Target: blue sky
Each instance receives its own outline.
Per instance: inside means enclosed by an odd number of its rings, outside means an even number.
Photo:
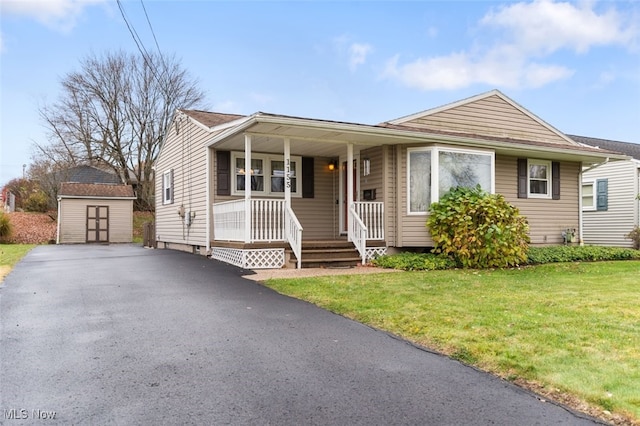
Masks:
[[[143,10],[144,5],[159,46],[164,53],[175,55],[207,94],[207,110],[248,114],[256,111],[373,124],[436,107],[497,88],[530,111],[565,133],[640,143],[640,2],[616,1],[390,1],[341,2],[337,1],[292,1],[282,2],[123,0],[124,12],[148,50],[157,49]],[[114,0],[0,0],[0,185],[22,174],[22,164],[29,164],[33,142],[46,142],[46,133],[38,112],[39,106],[56,101],[62,76],[79,68],[80,60],[90,54],[121,50],[135,53],[137,49]]]

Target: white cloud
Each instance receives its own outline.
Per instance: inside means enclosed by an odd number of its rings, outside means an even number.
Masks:
[[[593,2],[583,2],[578,4],[548,0],[536,0],[528,3],[523,2],[508,5],[488,13],[480,21],[480,28],[496,29],[501,32],[488,44],[474,46],[473,50],[456,52],[445,55],[417,59],[401,65],[399,56],[395,56],[387,62],[383,77],[398,80],[407,86],[425,90],[452,90],[479,84],[510,88],[537,88],[553,82],[571,77],[575,71],[561,64],[545,63],[544,58],[561,49],[566,49],[582,54],[594,46],[617,45],[634,48],[637,42],[639,29],[632,19],[627,20],[612,7],[601,13],[595,12]]]
[[[76,22],[86,7],[100,3],[104,3],[108,0],[6,0],[2,0],[1,5],[2,13],[23,16],[34,19],[39,22],[51,28],[65,32],[69,31],[75,26]]]
[[[561,66],[536,63],[527,63],[520,56],[504,57],[495,52],[478,58],[464,52],[426,59],[422,59],[403,65],[398,65],[398,55],[387,62],[384,76],[399,80],[407,86],[423,90],[456,90],[476,84],[484,84],[509,88],[537,88],[554,81],[570,77],[574,73],[569,69]]]
[[[365,63],[369,54],[373,51],[373,47],[370,45],[365,43],[353,42],[350,36],[346,35],[341,35],[336,37],[332,40],[334,48],[338,54],[340,58],[347,57],[349,69],[353,72],[361,65]]]
[[[349,60],[349,67],[352,72],[356,70],[358,66],[364,64],[366,60],[367,56],[372,50],[372,46],[367,44],[357,43],[352,43],[349,48],[350,59]]]
[[[551,53],[564,48],[571,49],[579,53],[583,53],[589,50],[592,46],[605,45],[625,45],[630,46],[638,36],[638,29],[632,24],[625,22],[625,18],[612,7],[599,15],[593,8],[594,2],[569,3],[565,2],[556,2],[549,0],[537,0],[530,3],[518,3],[503,7],[497,11],[488,13],[480,23],[486,26],[505,29],[507,37],[517,43],[520,48],[527,52],[545,54]]]

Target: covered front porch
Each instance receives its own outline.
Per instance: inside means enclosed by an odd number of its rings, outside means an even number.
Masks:
[[[340,259],[336,253],[345,251],[345,247],[352,247],[359,261],[364,264],[373,258],[386,252],[384,241],[384,202],[353,202],[348,212],[349,218],[349,231],[342,237],[329,240],[303,239],[304,230],[295,214],[285,200],[261,199],[241,200],[216,203],[212,204],[214,234],[216,238],[211,242],[213,258],[248,269],[281,268],[290,264],[290,260],[295,260],[296,268],[302,268],[305,244],[316,252],[326,251],[325,260],[331,260],[338,264],[346,258]],[[318,264],[311,258],[307,258],[309,263]]]
[[[295,267],[302,268],[304,255],[303,242],[322,240],[347,241],[356,250],[359,261],[363,264],[386,251],[385,236],[385,202],[375,198],[376,191],[368,189],[361,181],[361,174],[382,176],[382,164],[372,167],[369,159],[362,158],[361,152],[369,146],[319,135],[317,128],[305,133],[301,129],[280,127],[277,131],[286,133],[296,130],[296,137],[270,133],[262,124],[250,130],[210,143],[211,174],[214,178],[211,186],[210,251],[213,258],[249,269],[288,267],[290,257],[295,261]],[[226,176],[220,175],[222,169],[229,169]],[[226,185],[225,192],[219,189]]]

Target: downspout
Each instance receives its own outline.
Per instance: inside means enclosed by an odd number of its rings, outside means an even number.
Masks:
[[[205,182],[206,192],[205,196],[206,210],[205,218],[206,238],[205,255],[209,256],[211,248],[211,213],[212,215],[211,197],[210,197],[212,189],[210,186],[211,179],[210,178],[212,172],[211,167],[211,149],[207,147],[206,162],[206,171]]]
[[[583,196],[582,179],[583,175],[582,164],[578,176],[578,202],[579,224],[579,245],[584,247],[583,236]]]
[[[56,244],[60,244],[60,234],[61,222],[60,224],[61,216],[61,198],[59,197],[57,198],[58,206],[57,225],[56,240]]]
[[[583,173],[594,169],[608,163],[610,159],[607,157],[605,161],[594,165],[585,169],[583,168],[581,163],[581,168],[578,177],[578,183],[579,195],[578,199],[579,205],[579,234],[580,246],[584,246],[583,237],[583,224],[584,220],[583,215],[582,185]]]

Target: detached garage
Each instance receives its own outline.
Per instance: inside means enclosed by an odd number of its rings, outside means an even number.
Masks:
[[[78,243],[132,243],[133,223],[133,202],[136,198],[131,185],[68,183],[62,183],[58,195],[58,225],[57,244]]]

